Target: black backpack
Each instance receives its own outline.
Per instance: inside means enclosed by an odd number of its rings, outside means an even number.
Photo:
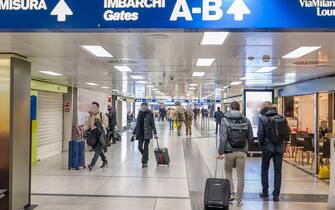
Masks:
[[[267,136],[270,141],[274,144],[280,144],[286,142],[288,142],[290,137],[291,132],[286,118],[280,115],[274,115],[276,116],[272,116],[268,117],[267,130]]]
[[[227,127],[228,141],[231,147],[236,148],[243,148],[245,147],[247,143],[248,133],[248,123],[247,118],[242,117],[242,118],[234,120],[236,119],[234,119],[224,118],[225,122]]]

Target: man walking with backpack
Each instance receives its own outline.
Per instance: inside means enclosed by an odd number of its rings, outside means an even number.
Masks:
[[[230,186],[232,194],[232,200],[236,199],[235,198],[235,193],[233,180],[232,175],[234,166],[236,166],[237,178],[237,185],[236,198],[238,206],[242,206],[242,202],[244,187],[245,161],[247,156],[248,148],[248,142],[253,141],[253,132],[251,124],[249,120],[240,113],[240,104],[237,102],[232,102],[230,106],[231,111],[226,112],[221,122],[220,133],[220,144],[218,153],[219,153],[218,159],[222,159],[225,158],[225,163],[224,168],[226,177],[230,182]]]
[[[261,197],[266,199],[270,196],[268,191],[269,185],[268,177],[270,162],[273,158],[274,168],[274,182],[273,201],[277,202],[279,199],[281,185],[282,171],[282,164],[285,146],[285,143],[289,140],[290,134],[290,129],[287,120],[282,116],[278,115],[276,106],[269,102],[264,102],[261,108],[261,116],[259,120],[258,133],[257,133],[259,144],[261,148],[262,152],[262,164],[261,175],[263,191],[260,194]]]

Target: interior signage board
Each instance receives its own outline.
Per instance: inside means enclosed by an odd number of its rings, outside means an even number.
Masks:
[[[225,0],[79,0],[0,0],[0,29],[4,31],[17,30],[27,31],[44,30],[85,30],[91,30],[95,31],[120,28],[129,29],[208,29],[243,30],[258,29],[309,29],[335,28],[335,0]]]

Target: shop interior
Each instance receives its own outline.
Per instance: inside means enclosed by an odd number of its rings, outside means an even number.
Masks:
[[[324,175],[325,171],[329,170],[330,148],[330,141],[334,133],[334,93],[325,92],[314,94],[279,98],[278,103],[279,111],[287,118],[292,131],[290,142],[288,142],[286,149],[285,160],[289,163],[314,175],[317,175],[319,179],[329,179],[329,175]]]

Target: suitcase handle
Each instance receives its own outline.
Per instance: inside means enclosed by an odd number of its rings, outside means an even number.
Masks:
[[[160,151],[160,148],[159,143],[157,138],[154,140],[156,140],[157,146]]]

